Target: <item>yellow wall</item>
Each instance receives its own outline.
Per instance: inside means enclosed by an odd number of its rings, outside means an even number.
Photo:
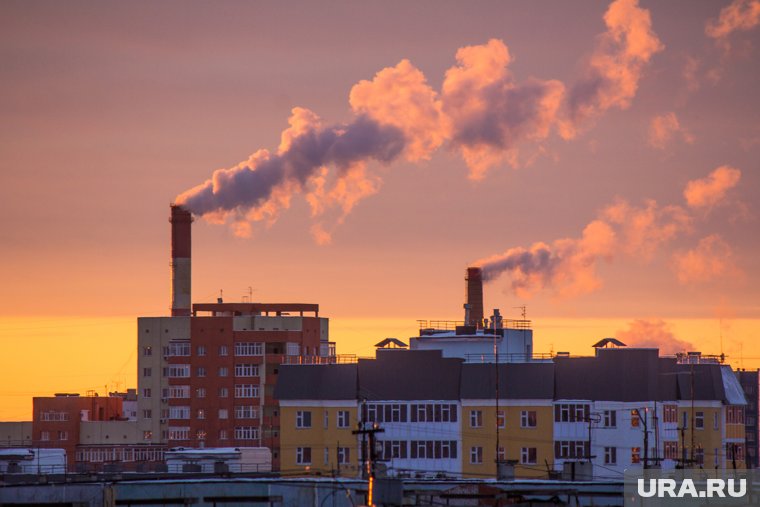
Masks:
[[[723,430],[725,426],[725,437],[739,439],[744,443],[745,429],[743,424],[726,424],[726,407],[701,407],[697,404],[694,409],[695,413],[704,412],[704,425],[703,429],[695,428],[693,434],[694,448],[704,448],[704,468],[713,468],[715,464],[714,458],[716,449],[718,449],[719,458],[718,467],[728,467],[732,466],[731,460],[726,461],[726,441],[723,435]],[[679,408],[678,424],[680,428],[685,412],[687,419],[687,428],[684,434],[684,444],[688,460],[691,456],[692,434],[692,411],[690,406]],[[737,467],[745,469],[745,462],[737,460]],[[718,425],[716,430],[714,422],[716,413],[718,418]],[[681,445],[679,434],[679,446]]]
[[[337,447],[349,447],[349,465],[340,465],[340,476],[353,477],[359,475],[357,437],[351,433],[357,426],[357,408],[342,406],[281,406],[280,411],[281,453],[281,470],[283,475],[314,474],[330,475],[338,471]],[[296,464],[297,447],[312,447],[312,462],[310,466]],[[296,428],[296,418],[298,410],[311,411],[312,415],[311,428]],[[341,409],[349,412],[349,424],[347,428],[337,428],[338,413]],[[328,463],[324,461],[324,448],[328,448]],[[328,423],[326,428],[323,420],[326,411],[328,416]]]
[[[515,467],[515,477],[547,477],[545,461],[553,462],[553,411],[551,406],[507,405],[498,410],[505,410],[506,420],[505,428],[499,428],[500,445],[506,448],[506,460],[517,460]],[[462,437],[461,457],[463,477],[495,477],[496,441],[495,416],[496,410],[494,406],[463,406],[461,419]],[[536,465],[520,465],[521,447],[536,447]],[[535,411],[537,416],[537,424],[535,428],[520,428],[522,410]],[[483,415],[483,426],[479,428],[471,427],[470,414],[471,410],[481,410]],[[483,459],[481,464],[471,464],[471,447],[483,447]]]

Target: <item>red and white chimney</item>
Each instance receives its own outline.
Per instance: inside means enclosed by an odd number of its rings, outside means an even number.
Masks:
[[[171,308],[171,316],[191,316],[191,232],[192,214],[181,206],[172,204],[170,221],[171,225],[171,277],[172,281]]]
[[[483,297],[483,286],[482,269],[478,267],[470,267],[466,269],[465,316],[465,325],[476,326],[478,329],[483,327],[484,312]]]

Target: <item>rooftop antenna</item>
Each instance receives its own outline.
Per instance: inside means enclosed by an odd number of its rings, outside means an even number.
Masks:
[[[512,308],[521,309],[521,315],[523,320],[526,320],[527,313],[527,309],[526,305],[522,305],[520,306],[516,306]]]

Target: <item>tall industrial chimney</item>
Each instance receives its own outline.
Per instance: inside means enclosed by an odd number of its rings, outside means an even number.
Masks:
[[[170,221],[171,225],[171,265],[172,293],[171,316],[191,316],[191,224],[193,220],[191,213],[180,206],[172,204]]]
[[[483,291],[482,269],[478,267],[469,267],[466,271],[466,291],[465,296],[466,300],[465,305],[466,312],[465,313],[466,325],[471,325],[482,329],[484,316]]]

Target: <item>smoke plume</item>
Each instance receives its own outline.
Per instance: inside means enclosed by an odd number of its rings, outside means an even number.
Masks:
[[[174,201],[210,221],[230,224],[237,235],[249,236],[253,222],[274,223],[295,195],[303,195],[310,207],[313,221],[312,232],[318,243],[329,243],[332,230],[342,222],[360,200],[378,191],[383,181],[374,172],[374,162],[387,165],[401,159],[416,162],[429,159],[436,150],[444,146],[461,154],[474,180],[482,178],[490,167],[505,162],[515,167],[521,165],[520,149],[533,144],[535,154],[544,150],[541,144],[555,132],[563,139],[573,138],[582,122],[613,107],[625,109],[634,96],[645,65],[663,46],[652,31],[649,12],[639,7],[636,0],[613,0],[604,16],[606,31],[599,35],[592,57],[585,65],[582,80],[569,88],[559,80],[532,78],[519,82],[509,68],[513,58],[505,43],[494,38],[485,44],[459,48],[455,64],[446,72],[440,93],[429,85],[423,73],[407,60],[378,72],[372,80],[363,80],[352,87],[349,100],[354,119],[344,124],[326,124],[313,112],[304,108],[294,108],[277,150],[260,149],[235,167],[216,170],[207,181],[180,194]]]
[[[658,348],[663,355],[672,355],[681,352],[693,351],[696,350],[694,344],[676,337],[672,331],[671,326],[663,320],[659,319],[645,320],[647,319],[638,319],[629,323],[627,330],[618,330],[615,337],[630,347],[649,348]]]
[[[540,242],[528,247],[515,247],[475,262],[483,270],[484,280],[491,281],[505,275],[509,277],[512,290],[520,297],[529,297],[536,292],[549,290],[561,297],[573,296],[594,291],[603,284],[596,273],[598,263],[603,260],[609,261],[622,256],[645,262],[651,260],[662,247],[681,235],[692,231],[695,218],[686,208],[678,205],[660,205],[651,199],[638,206],[619,198],[599,212],[596,218],[585,227],[581,237],[555,240],[551,244]],[[710,278],[730,271],[729,264],[721,264],[716,258],[731,251],[716,235],[704,239],[696,250],[674,258],[674,267],[679,278],[685,284],[686,280]],[[713,181],[709,178],[689,182],[686,188],[692,188],[700,182]],[[717,195],[712,191],[716,203],[725,197],[725,190]]]

